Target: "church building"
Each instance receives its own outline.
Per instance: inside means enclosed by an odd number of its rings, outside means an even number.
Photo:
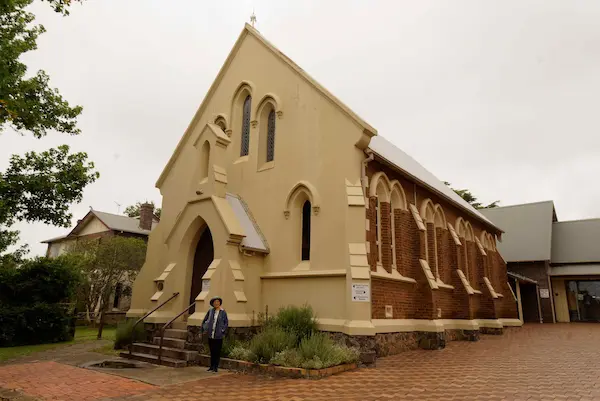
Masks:
[[[503,231],[403,151],[398,149],[250,26],[246,25],[155,185],[163,197],[161,221],[150,234],[146,261],[134,284],[129,317],[140,317],[169,300],[145,319],[147,323],[164,324],[193,304],[178,325],[193,332],[201,323],[212,296],[222,296],[232,330],[255,326],[259,314],[268,310],[270,314],[287,305],[310,305],[315,310],[320,329],[384,356],[412,348],[442,348],[448,340],[477,340],[480,333],[500,334],[506,326],[520,326],[515,298],[507,280],[506,265],[495,246]]]

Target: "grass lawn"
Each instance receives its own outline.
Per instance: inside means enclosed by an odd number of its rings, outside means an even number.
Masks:
[[[26,346],[8,347],[0,348],[0,361],[26,356],[33,353],[49,350],[57,347],[90,341],[96,341],[98,329],[85,326],[77,326],[74,340],[64,342],[47,344],[25,345]],[[115,337],[116,330],[116,326],[105,326],[103,330],[102,339],[111,341],[111,343],[93,350],[93,351],[115,356],[117,353],[109,353],[112,348]]]

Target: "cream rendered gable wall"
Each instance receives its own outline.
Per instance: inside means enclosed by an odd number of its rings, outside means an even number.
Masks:
[[[95,216],[90,222],[86,224],[78,234],[78,236],[81,236],[93,234],[102,232],[109,231],[109,228],[97,218]]]
[[[160,187],[163,198],[161,222],[151,234],[147,262],[134,287],[133,309],[149,310],[148,302],[139,298],[138,293],[148,300],[152,291],[137,288],[149,285],[172,260],[171,249],[166,248],[167,236],[193,194],[201,164],[198,148],[194,144],[208,122],[212,123],[219,114],[227,115],[232,137],[222,166],[227,172],[227,191],[241,196],[248,205],[269,244],[270,254],[266,256],[244,256],[243,270],[246,276],[247,297],[262,297],[261,302],[253,304],[250,298],[247,313],[260,312],[267,305],[273,310],[293,300],[302,299],[314,304],[318,317],[343,321],[351,318],[354,307],[341,299],[337,302],[319,302],[329,284],[314,286],[319,277],[286,283],[287,293],[277,290],[285,286],[279,282],[292,278],[271,278],[259,280],[260,276],[297,271],[324,272],[337,271],[336,277],[324,279],[332,286],[332,293],[345,293],[348,300],[350,282],[346,276],[349,266],[349,243],[365,243],[365,207],[348,208],[346,181],[359,185],[363,152],[354,145],[363,137],[363,128],[251,34],[247,34],[212,96],[205,100],[204,112],[196,118],[196,123]],[[258,121],[251,126],[249,156],[240,159],[241,119],[231,120],[233,95],[244,80],[252,89],[252,120],[256,122],[256,110],[261,100],[270,93],[278,100],[280,112],[276,122],[274,167],[260,172],[258,159],[259,127],[267,121]],[[284,215],[287,197],[294,186],[301,181],[310,183],[318,193],[319,209],[313,209],[311,233],[311,262],[300,265],[300,245],[296,234],[302,229]],[[361,319],[370,319],[370,308],[366,305],[359,305]],[[211,146],[211,167],[214,151]]]

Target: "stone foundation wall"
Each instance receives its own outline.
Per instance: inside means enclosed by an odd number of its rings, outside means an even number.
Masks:
[[[503,333],[503,328],[494,328],[484,327],[480,327],[480,333],[485,334],[498,335],[502,335]]]
[[[479,330],[466,330],[454,329],[441,332],[410,332],[380,333],[373,336],[352,336],[342,333],[327,333],[333,340],[351,347],[359,348],[363,353],[368,352],[375,352],[377,357],[393,355],[406,351],[418,349],[424,349],[433,350],[445,348],[447,342],[452,341],[478,341],[480,337]]]

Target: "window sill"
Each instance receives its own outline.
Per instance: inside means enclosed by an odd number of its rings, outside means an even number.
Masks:
[[[274,161],[270,161],[272,162],[267,162],[262,165],[257,171],[258,172],[260,172],[272,169],[276,166],[275,165]]]
[[[408,277],[402,275],[397,271],[396,266],[392,266],[392,273],[387,272],[382,266],[378,264],[377,267],[377,271],[371,273],[371,277],[388,280],[408,283],[415,284],[417,283],[415,279]]]
[[[437,279],[436,282],[438,286],[438,288],[443,289],[450,290],[454,290],[455,288],[454,286],[447,284],[443,283],[440,279]]]
[[[233,164],[238,164],[246,162],[250,161],[249,160],[249,155],[245,155],[247,156],[242,156],[238,158],[238,159],[233,162]]]

